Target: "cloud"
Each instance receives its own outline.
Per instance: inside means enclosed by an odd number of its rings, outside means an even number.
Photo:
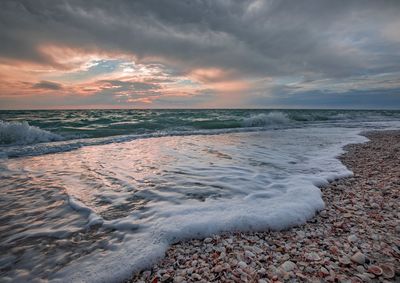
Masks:
[[[39,82],[34,84],[32,87],[36,89],[51,90],[60,90],[64,87],[61,84],[53,82],[47,81],[41,81]]]
[[[55,60],[40,48],[43,42],[63,46],[78,47],[89,50],[99,48],[114,52],[118,51],[133,54],[142,60],[160,59],[179,66],[183,69],[211,67],[237,70],[250,75],[284,75],[300,72],[320,73],[332,76],[344,76],[348,74],[358,72],[368,64],[371,69],[380,65],[394,65],[388,60],[381,62],[379,54],[370,55],[368,49],[373,47],[381,28],[398,23],[399,2],[394,1],[304,1],[293,3],[293,1],[173,1],[120,1],[113,3],[106,1],[75,1],[59,2],[42,0],[40,1],[2,1],[0,15],[3,20],[0,36],[1,41],[0,54],[6,57],[23,58],[44,63],[52,64]]]
[[[107,93],[111,95],[123,95],[149,102],[152,98],[145,100],[146,93],[149,97],[168,95],[172,92],[193,93],[200,90],[212,89],[214,93],[220,93],[220,101],[226,98],[226,93],[232,93],[238,107],[250,96],[266,96],[274,89],[286,90],[285,95],[324,89],[331,93],[358,90],[360,95],[371,88],[365,86],[376,83],[382,91],[398,88],[395,83],[385,83],[385,73],[393,81],[400,80],[400,54],[399,27],[400,2],[396,0],[345,0],[332,1],[310,0],[300,1],[280,0],[229,1],[197,0],[188,1],[174,0],[167,1],[149,0],[128,1],[86,0],[55,1],[49,0],[0,1],[0,65],[7,67],[19,64],[30,81],[41,81],[35,84],[36,89],[56,90],[60,81],[63,85],[73,82],[80,85],[87,84],[87,93]],[[57,73],[57,76],[45,76],[38,69]],[[285,80],[296,78],[297,82],[289,86]],[[191,83],[176,83],[184,78]],[[141,81],[136,74],[143,76]]]
[[[131,90],[138,91],[145,91],[159,89],[161,88],[160,85],[154,83],[144,82],[138,82],[114,80],[102,80],[97,82],[100,83],[105,84],[104,88],[114,88],[123,91]]]

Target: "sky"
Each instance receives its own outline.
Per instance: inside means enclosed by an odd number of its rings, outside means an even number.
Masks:
[[[0,109],[68,109],[91,108],[355,108],[400,109],[400,0],[359,1],[289,0],[242,1],[228,0],[137,0],[133,1],[85,0],[49,0],[13,1],[1,0],[0,5]]]

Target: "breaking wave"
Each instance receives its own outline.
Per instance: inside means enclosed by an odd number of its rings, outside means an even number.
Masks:
[[[246,127],[261,127],[278,125],[282,125],[289,124],[291,121],[287,114],[280,112],[270,112],[272,113],[265,114],[263,113],[255,115],[252,116],[243,120],[243,126]]]
[[[380,129],[382,123],[388,127],[400,119],[400,111],[349,111],[327,110],[170,110],[118,110],[74,111],[38,111],[34,112],[26,111],[0,111],[0,160],[4,157],[10,158],[31,155],[39,155],[73,150],[86,146],[125,142],[137,139],[152,138],[168,136],[211,135],[229,133],[248,132],[308,127],[312,126],[323,127],[341,126],[346,127],[358,127],[362,124],[372,128]],[[34,120],[38,128],[27,123]],[[29,122],[21,122],[24,118]]]
[[[63,139],[61,136],[28,124],[27,122],[10,122],[0,121],[0,145],[24,145],[37,143],[44,142],[55,141],[59,141]]]

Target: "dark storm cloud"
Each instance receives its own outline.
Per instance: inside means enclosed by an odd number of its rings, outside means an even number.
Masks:
[[[235,70],[245,76],[279,76],[299,73],[315,76],[339,77],[369,73],[378,73],[384,70],[400,71],[399,41],[394,37],[384,37],[385,28],[398,22],[400,11],[400,1],[216,1],[212,0],[206,1],[158,1],[154,0],[136,1],[47,1],[41,0],[21,1],[1,1],[0,6],[0,57],[15,58],[50,64],[55,64],[54,59],[40,52],[39,48],[43,43],[74,47],[115,51],[135,54],[141,60],[158,58],[177,66],[183,71],[201,67],[216,67]]]
[[[47,81],[41,81],[31,86],[36,89],[53,90],[61,90],[63,88],[61,84],[53,82]]]

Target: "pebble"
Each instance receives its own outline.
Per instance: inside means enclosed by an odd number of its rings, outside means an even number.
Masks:
[[[215,266],[213,271],[217,273],[221,272],[223,269],[224,268],[220,265],[216,265],[218,266]]]
[[[262,268],[258,270],[258,273],[262,275],[266,274],[266,272],[265,268]]]
[[[281,267],[284,271],[289,272],[295,269],[296,268],[297,268],[296,264],[290,261],[285,261],[281,266]]]
[[[238,265],[241,269],[242,267],[242,269],[247,267],[247,264],[245,262],[241,261],[238,263]]]
[[[321,272],[325,275],[329,275],[330,274],[328,270],[324,267],[321,267]]]
[[[185,279],[183,276],[176,276],[174,279],[174,283],[181,283],[186,280]]]
[[[353,235],[349,235],[347,239],[348,239],[349,242],[356,242],[358,239],[356,235],[352,234]]]
[[[313,252],[305,254],[305,258],[311,261],[317,261],[321,260],[320,256],[315,252]]]
[[[371,207],[375,209],[379,209],[380,207],[377,203],[373,203],[372,202]]]
[[[356,270],[360,273],[364,273],[365,272],[365,268],[361,265],[358,265],[356,268]]]
[[[350,257],[351,261],[352,261],[359,264],[364,264],[366,260],[366,258],[364,254],[360,252],[355,253],[351,258]]]
[[[362,280],[362,282],[368,283],[371,282],[371,278],[367,275],[369,274],[364,274],[364,273],[362,274],[356,274],[356,276]]]
[[[199,274],[195,273],[194,273],[190,276],[195,280],[201,280],[201,276]]]

